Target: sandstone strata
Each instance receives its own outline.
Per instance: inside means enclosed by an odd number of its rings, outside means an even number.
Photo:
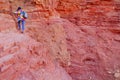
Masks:
[[[119,80],[120,78],[120,62],[119,64],[120,58],[120,14],[120,1],[118,0],[60,0],[3,0],[5,1],[0,0],[0,58],[0,80]],[[22,6],[24,10],[28,13],[28,18],[26,21],[26,30],[24,34],[22,34],[15,28],[17,27],[16,23],[16,19],[13,13],[18,6]]]

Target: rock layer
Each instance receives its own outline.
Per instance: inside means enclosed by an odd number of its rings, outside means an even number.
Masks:
[[[120,22],[120,11],[119,7],[120,1],[118,0],[60,0],[6,0],[2,1],[2,0],[0,2],[0,61],[0,80],[119,80],[120,78],[120,54],[119,56],[120,50]],[[28,18],[26,21],[26,29],[24,34],[20,33],[16,28],[17,27],[16,23],[16,19],[13,13],[18,6],[22,6],[24,10],[28,13]]]

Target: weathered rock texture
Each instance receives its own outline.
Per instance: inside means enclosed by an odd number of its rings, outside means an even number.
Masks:
[[[120,80],[120,23],[120,0],[4,0],[0,0],[0,80]],[[16,19],[13,13],[17,8],[18,6],[22,6],[24,10],[28,13],[28,18],[26,21],[26,29],[24,34],[20,33],[17,29]]]

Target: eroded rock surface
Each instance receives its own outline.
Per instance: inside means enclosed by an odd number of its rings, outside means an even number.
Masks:
[[[120,78],[120,48],[120,0],[4,0],[0,0],[0,80],[119,80]],[[26,21],[26,29],[24,34],[20,33],[16,28],[17,26],[15,17],[13,13],[18,6],[22,6],[24,10],[28,13],[28,18]]]

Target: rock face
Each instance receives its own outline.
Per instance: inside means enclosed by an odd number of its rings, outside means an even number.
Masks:
[[[0,80],[119,80],[120,78],[120,48],[120,0],[3,0],[5,1],[0,0],[0,58]],[[13,13],[18,6],[22,6],[24,10],[28,13],[28,18],[26,21],[26,29],[24,34],[20,33],[16,28],[17,26],[16,22],[16,18]]]
[[[59,64],[55,62],[50,54],[49,50],[46,48],[41,44],[28,36],[26,36],[22,34],[10,32],[11,33],[1,33],[0,36],[1,39],[0,44],[0,76],[0,80],[71,80],[70,76],[66,73],[64,69],[58,65]]]

